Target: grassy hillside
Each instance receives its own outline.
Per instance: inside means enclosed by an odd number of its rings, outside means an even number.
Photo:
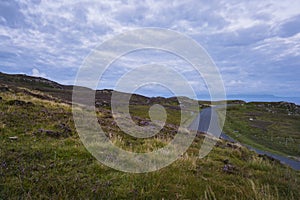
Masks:
[[[224,130],[227,134],[241,142],[263,150],[267,150],[279,154],[291,156],[299,159],[300,151],[300,107],[294,104],[285,102],[269,103],[258,102],[256,103],[250,103],[228,107],[227,112],[227,116]]]
[[[72,100],[72,96],[73,86],[66,86],[43,78],[27,76],[28,75],[14,75],[2,73],[0,71],[0,91],[6,92],[10,89],[19,92],[27,93],[28,95],[43,99],[61,102],[71,104]],[[156,103],[162,104],[170,106],[177,106],[178,102],[176,97],[168,98],[159,97],[151,98],[136,94],[133,94],[129,102],[133,105],[152,105]],[[110,103],[111,97],[113,90],[106,89],[104,90],[99,90],[95,91],[95,105],[98,107],[109,107]],[[79,87],[86,91],[91,91],[87,88]],[[39,95],[40,92],[43,95]]]
[[[0,199],[300,199],[300,173],[264,156],[260,156],[239,145],[219,140],[211,153],[203,159],[198,159],[198,152],[203,140],[203,135],[199,134],[187,152],[175,162],[167,167],[155,172],[140,174],[123,173],[107,167],[98,162],[83,146],[76,132],[72,118],[71,107],[67,100],[43,91],[39,88],[32,89],[22,86],[12,86],[7,83],[1,85],[0,100]],[[99,122],[114,144],[130,151],[139,152],[148,152],[163,146],[176,134],[176,117],[178,113],[176,102],[164,99],[151,99],[155,102],[159,101],[168,106],[168,111],[172,117],[159,134],[154,137],[146,139],[137,139],[124,134],[113,122],[109,105],[97,106],[97,112]],[[133,105],[131,111],[132,117],[138,124],[147,120],[148,116],[146,112],[150,104],[146,101],[137,106]],[[149,98],[140,97],[145,100]]]

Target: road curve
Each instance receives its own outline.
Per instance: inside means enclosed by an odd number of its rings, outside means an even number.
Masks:
[[[191,124],[188,129],[194,130],[198,130],[199,132],[203,132],[228,141],[231,142],[239,142],[224,133],[222,133],[222,131],[219,126],[219,120],[218,115],[214,107],[210,107],[202,110],[201,111],[197,117]],[[245,146],[249,149],[252,150],[261,155],[266,155],[274,159],[278,160],[282,163],[288,165],[292,168],[296,170],[300,170],[300,161],[298,161],[279,155],[265,151],[254,148],[248,145],[245,145],[240,143],[240,144]]]

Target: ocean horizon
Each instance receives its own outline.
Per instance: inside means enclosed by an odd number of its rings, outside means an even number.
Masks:
[[[294,103],[298,105],[300,105],[300,97],[281,97],[273,96],[269,95],[271,96],[260,97],[250,96],[227,96],[226,100],[241,100],[247,102],[247,103],[252,102],[279,102],[283,101],[285,102]],[[199,100],[204,100],[206,101],[211,99],[208,97],[201,98],[200,96]]]

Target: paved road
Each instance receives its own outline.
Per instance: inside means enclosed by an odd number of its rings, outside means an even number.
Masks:
[[[219,126],[219,121],[217,113],[214,108],[209,107],[202,110],[195,120],[192,123],[189,127],[189,129],[193,130],[197,130],[214,136],[218,138],[219,138],[221,134],[221,130]]]

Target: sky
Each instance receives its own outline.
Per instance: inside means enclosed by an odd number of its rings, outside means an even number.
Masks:
[[[262,0],[213,0],[209,1],[189,0],[158,0],[135,0],[129,1],[121,0],[97,1],[75,0],[17,0],[0,0],[0,71],[8,73],[21,73],[29,75],[45,77],[63,84],[73,84],[78,70],[91,51],[103,42],[121,33],[138,28],[149,27],[164,28],[180,32],[192,38],[204,48],[216,64],[221,74],[227,94],[269,94],[290,97],[300,96],[300,1],[291,0],[287,1]],[[123,59],[119,59],[107,74],[106,81],[104,87],[113,87],[113,83],[123,73],[128,71],[128,64],[137,65],[147,62],[162,62],[181,66],[180,60],[170,59],[172,55],[159,56],[159,52],[140,52]],[[193,73],[184,74],[191,83],[197,79]],[[199,86],[199,91],[204,91],[206,86]]]

